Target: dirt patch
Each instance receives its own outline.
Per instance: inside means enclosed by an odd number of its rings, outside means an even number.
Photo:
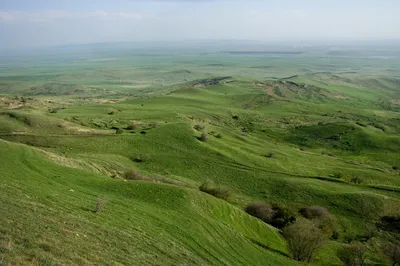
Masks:
[[[98,103],[102,104],[107,103],[118,103],[124,99],[95,99],[95,102]]]
[[[396,105],[400,105],[400,99],[393,99],[389,101],[390,103]]]

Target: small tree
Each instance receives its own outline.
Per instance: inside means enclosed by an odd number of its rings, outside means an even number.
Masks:
[[[383,248],[384,253],[390,260],[392,264],[392,266],[395,266],[396,264],[400,264],[400,242],[398,241],[394,241],[384,245],[384,250]]]
[[[343,247],[340,251],[339,249],[338,256],[339,258],[345,265],[350,266],[361,266],[365,265],[365,254],[367,250],[366,246],[359,244],[350,244],[350,245]]]
[[[313,222],[303,218],[300,218],[294,223],[288,226],[283,229],[283,235],[287,241],[288,248],[290,252],[295,260],[300,261],[310,262],[312,260],[314,253],[326,242],[326,237],[320,229],[315,226]]]

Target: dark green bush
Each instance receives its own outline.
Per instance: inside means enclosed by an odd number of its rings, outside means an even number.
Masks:
[[[246,206],[245,211],[252,216],[258,218],[267,223],[269,223],[272,219],[274,215],[275,211],[273,210],[271,205],[263,201],[255,201],[251,202]]]
[[[129,125],[128,125],[126,129],[129,130],[136,130],[138,127],[138,125],[133,123]]]
[[[365,257],[367,249],[365,245],[359,244],[351,244],[344,247],[340,250],[338,252],[338,256],[339,258],[345,265],[350,266],[361,266],[365,265],[365,261],[366,257]]]
[[[272,158],[275,157],[275,154],[271,152],[269,152],[264,155],[264,156],[268,158]]]
[[[362,183],[362,179],[359,177],[352,177],[350,180],[351,183],[357,184],[361,184]]]
[[[200,131],[204,130],[205,126],[200,124],[196,124],[194,127],[195,130]]]
[[[394,241],[386,243],[383,247],[383,251],[385,255],[391,262],[393,266],[397,264],[400,264],[400,241],[398,240],[399,241]]]
[[[200,187],[199,186],[200,191],[207,193],[216,197],[222,199],[226,201],[230,201],[231,200],[233,196],[233,192],[229,189],[227,188],[223,188],[216,185],[211,181],[206,181],[202,183]]]
[[[197,138],[201,141],[204,142],[208,141],[208,135],[206,133],[202,133],[200,137]]]

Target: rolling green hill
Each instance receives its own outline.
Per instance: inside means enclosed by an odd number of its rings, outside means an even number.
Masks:
[[[50,71],[50,66],[42,65],[36,71],[9,67],[0,73],[0,142],[0,264],[11,265],[140,265],[295,265],[281,230],[245,213],[244,208],[252,200],[262,200],[299,221],[302,209],[312,206],[320,206],[328,209],[334,224],[326,244],[317,251],[312,265],[342,265],[337,251],[353,242],[369,247],[366,256],[367,265],[385,265],[389,263],[381,248],[386,239],[376,225],[384,215],[396,215],[400,209],[400,141],[399,84],[396,75],[386,73],[377,61],[370,62],[370,68],[353,71],[354,63],[342,58],[327,66],[322,66],[320,54],[237,54],[183,55],[174,57],[150,56],[144,58],[136,55],[116,60],[59,63],[59,68]],[[203,192],[198,188],[210,179],[217,186],[231,191],[233,196],[226,201]],[[129,180],[127,173],[132,173],[141,180]]]

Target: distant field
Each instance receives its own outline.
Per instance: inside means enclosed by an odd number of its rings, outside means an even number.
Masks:
[[[245,49],[190,49],[180,52],[161,49],[157,52],[104,50],[91,55],[83,51],[58,54],[58,60],[48,55],[32,55],[26,59],[2,60],[0,70],[0,219],[0,264],[12,265],[119,264],[169,265],[295,265],[280,230],[247,214],[243,209],[251,200],[263,200],[270,204],[277,204],[299,220],[301,209],[317,205],[325,208],[334,216],[335,228],[326,245],[317,252],[312,265],[342,265],[336,251],[352,242],[368,246],[366,257],[367,265],[389,265],[380,247],[386,239],[375,226],[383,215],[395,215],[400,209],[400,51],[391,51],[381,54],[374,50],[333,50],[319,47],[292,49]],[[208,179],[234,193],[228,202],[202,192],[197,188]],[[128,171],[134,172],[142,180],[126,180]],[[104,202],[104,210],[96,214],[96,201]]]

